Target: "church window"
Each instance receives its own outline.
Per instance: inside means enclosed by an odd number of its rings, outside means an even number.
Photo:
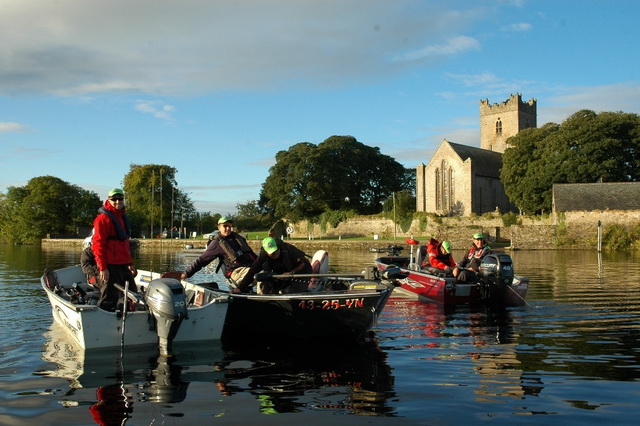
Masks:
[[[440,170],[438,167],[435,172],[435,198],[436,210],[441,210],[441,197],[440,184],[441,186],[440,177]]]
[[[502,135],[502,123],[499,117],[498,120],[496,122],[496,135],[498,135],[498,136]]]

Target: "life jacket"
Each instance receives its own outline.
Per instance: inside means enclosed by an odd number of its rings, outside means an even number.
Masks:
[[[106,214],[111,220],[114,225],[117,234],[117,238],[121,241],[125,240],[131,236],[131,225],[127,215],[123,213],[123,219],[125,226],[126,230],[122,228],[121,223],[117,219],[113,213],[102,206],[98,210],[99,214],[100,213]],[[111,236],[107,239],[115,239],[116,237]]]
[[[467,259],[471,260],[475,258],[476,259],[480,259],[490,251],[491,249],[489,245],[486,245],[481,248],[477,248],[474,244],[469,251],[467,255]]]
[[[218,234],[214,238],[218,243],[225,254],[223,261],[228,274],[234,269],[240,266],[250,266],[256,258],[255,254],[244,238],[235,232],[232,232],[229,237],[225,238]]]
[[[442,243],[436,239],[431,238],[428,243],[426,250],[427,250],[428,257],[424,259],[421,266],[423,268],[431,266],[439,269],[443,269],[448,266],[452,267],[456,265],[455,261],[450,253],[445,254],[440,252],[440,247]]]

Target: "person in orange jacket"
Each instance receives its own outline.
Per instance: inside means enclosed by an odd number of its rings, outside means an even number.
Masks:
[[[422,267],[426,267],[430,266],[437,269],[443,270],[448,273],[452,273],[456,263],[451,254],[452,244],[448,241],[441,242],[434,238],[431,238],[428,243],[427,248],[428,257],[423,264]]]

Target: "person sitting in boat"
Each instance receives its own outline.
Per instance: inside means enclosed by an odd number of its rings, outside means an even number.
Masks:
[[[439,272],[443,271],[450,276],[453,272],[453,268],[457,265],[451,254],[452,244],[448,241],[441,242],[434,238],[431,238],[427,245],[427,252],[428,256],[420,267],[431,272]]]
[[[244,278],[257,256],[248,244],[245,238],[233,231],[233,221],[229,218],[222,216],[218,221],[218,227],[219,233],[209,241],[205,250],[186,270],[181,276],[181,281],[190,277],[213,261],[218,258],[222,261],[225,267],[225,275],[233,287]]]
[[[453,274],[457,282],[472,282],[477,280],[477,274],[482,260],[486,255],[491,253],[491,249],[487,242],[486,237],[483,233],[475,233],[473,236],[473,244],[461,261],[457,263],[453,271]]]
[[[308,274],[312,272],[312,266],[306,255],[303,251],[292,245],[281,240],[271,237],[267,237],[262,242],[262,246],[258,257],[254,262],[245,276],[238,284],[238,289],[234,292],[249,292],[249,287],[253,283],[255,274],[262,271],[271,271],[275,274]],[[291,293],[305,291],[308,285],[308,279],[299,281],[291,280],[277,280],[272,283],[268,282],[260,282],[256,283],[256,289],[258,294]]]

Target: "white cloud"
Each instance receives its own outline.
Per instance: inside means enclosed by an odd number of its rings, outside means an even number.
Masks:
[[[192,0],[174,1],[138,0],[124,3],[104,0],[19,1],[3,1],[0,23],[0,95],[45,93],[66,96],[119,91],[168,95],[202,94],[222,90],[274,90],[286,85],[307,84],[318,87],[338,87],[352,82],[385,77],[406,67],[405,63],[393,60],[399,52],[411,52],[405,58],[417,59],[458,54],[479,47],[478,40],[462,35],[473,22],[482,19],[484,15],[474,1],[456,3],[452,6],[418,0],[326,0],[318,1],[280,0],[276,1],[250,0],[228,1]]]
[[[0,122],[0,133],[18,132],[22,132],[26,131],[26,127],[21,124],[16,122]]]
[[[577,111],[583,109],[588,109],[598,112],[608,111],[640,114],[640,86],[633,82],[591,87],[571,87],[555,91],[558,95],[545,98],[543,105],[538,104],[538,126],[550,122],[560,123]]]
[[[135,105],[135,109],[141,112],[153,115],[155,117],[167,121],[172,121],[173,119],[171,113],[175,111],[175,107],[165,104],[160,101],[138,100]]]
[[[531,30],[533,27],[531,24],[527,23],[513,23],[509,25],[501,27],[501,30],[504,31],[519,32],[523,32]]]
[[[431,45],[414,51],[401,56],[399,60],[406,60],[411,61],[440,56],[449,56],[458,54],[473,50],[480,50],[480,43],[474,38],[467,36],[460,35],[451,38],[444,43]]]

